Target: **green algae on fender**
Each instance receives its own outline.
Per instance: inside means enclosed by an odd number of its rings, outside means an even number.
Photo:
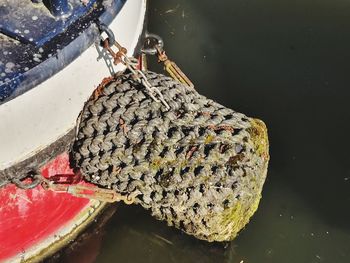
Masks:
[[[72,148],[72,164],[80,169],[86,180],[102,187],[112,189],[121,194],[136,195],[135,203],[151,211],[153,216],[197,238],[208,241],[229,241],[236,237],[239,231],[248,223],[258,206],[267,171],[269,157],[268,148],[267,129],[262,121],[248,117],[225,107],[199,94],[193,89],[163,75],[147,72],[147,76],[154,87],[158,88],[172,109],[166,109],[162,104],[151,99],[145,89],[134,80],[130,74],[118,76],[102,87],[100,95],[91,98],[86,104],[82,113],[76,139]]]
[[[214,235],[208,237],[208,241],[226,241],[234,239],[240,231],[249,221],[257,209],[261,198],[261,193],[263,182],[252,177],[250,180],[249,186],[251,197],[243,199],[243,201],[237,199],[233,206],[224,210],[219,217],[220,218],[216,225],[218,229]],[[261,175],[265,179],[267,170],[267,164],[269,159],[268,146],[267,129],[265,125],[261,120],[255,119],[251,119],[252,126],[246,130],[251,136],[251,140],[255,148],[256,153],[261,157],[266,166],[265,173]]]

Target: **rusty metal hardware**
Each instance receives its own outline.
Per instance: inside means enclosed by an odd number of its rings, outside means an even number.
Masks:
[[[74,174],[57,174],[48,178],[43,177],[40,172],[36,172],[32,171],[27,174],[27,176],[21,179],[13,179],[12,182],[14,184],[19,188],[25,190],[32,189],[41,184],[44,189],[53,191],[54,192],[68,193],[74,196],[79,197],[90,199],[93,199],[105,202],[113,203],[114,202],[123,201],[127,204],[131,204],[134,202],[136,195],[123,195],[118,193],[113,190],[100,188],[98,186],[90,185],[82,185],[77,183],[81,182],[82,178],[80,171]]]
[[[123,195],[116,192],[114,190],[101,188],[97,186],[93,185],[87,185],[77,184],[82,179],[80,172],[74,174],[58,174],[53,176],[49,178],[40,177],[41,184],[44,189],[59,193],[68,193],[74,196],[84,198],[98,200],[103,202],[107,202],[111,203],[115,202],[124,201],[125,204],[131,204],[134,202],[136,195]]]
[[[103,40],[103,48],[105,48],[110,54],[113,57],[114,61],[113,60],[114,65],[121,63],[125,65],[127,65],[127,60],[126,62],[124,58],[125,58],[127,53],[127,49],[119,44],[116,40],[113,45],[110,45],[110,41],[109,38],[105,38],[107,39]],[[117,52],[113,51],[112,46],[115,45],[118,49],[118,51]]]
[[[146,76],[142,71],[143,70],[138,69],[138,61],[136,58],[127,56],[127,49],[120,44],[116,41],[113,33],[108,27],[104,25],[100,26],[100,31],[106,33],[108,37],[102,41],[102,45],[109,53],[113,58],[113,63],[116,65],[121,63],[127,67],[134,76],[135,80],[136,80],[145,87],[148,92],[149,96],[156,102],[161,102],[165,106],[167,110],[171,110],[169,104],[165,101],[163,96],[159,89],[151,85],[148,80]],[[114,45],[119,51],[112,50]]]
[[[72,174],[57,174],[49,178],[49,181],[56,184],[76,184],[80,182],[81,182],[82,178],[80,171],[76,172],[78,173]]]
[[[31,171],[30,173],[29,171],[25,177],[21,179],[15,178],[14,178],[10,181],[19,188],[22,189],[26,190],[28,189],[32,189],[34,188],[41,183],[40,173],[39,173],[35,171]]]
[[[45,189],[50,190],[55,192],[68,193],[74,196],[84,198],[98,200],[103,202],[107,202],[111,203],[115,202],[124,201],[125,204],[132,204],[135,199],[135,195],[123,195],[118,193],[113,190],[100,188],[98,186],[82,185],[59,184],[53,183],[49,183],[45,182],[42,184]]]
[[[171,77],[186,85],[191,88],[194,88],[194,85],[181,69],[179,68],[175,62],[170,60],[166,54],[164,50],[163,51],[160,47],[156,47],[157,51],[158,59],[158,61],[163,63],[164,65],[164,69],[169,73]]]
[[[164,42],[161,37],[155,34],[147,34],[144,43],[143,47],[141,50],[142,53],[149,55],[157,55],[158,59],[158,62],[162,62],[164,65],[164,70],[168,72],[171,77],[188,86],[189,87],[194,88],[194,85],[190,80],[184,73],[177,65],[175,62],[170,60],[166,54],[164,50]]]

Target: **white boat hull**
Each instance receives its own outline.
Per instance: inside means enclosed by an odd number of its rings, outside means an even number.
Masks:
[[[55,75],[34,88],[6,103],[0,105],[0,118],[1,122],[0,131],[0,143],[1,147],[0,156],[0,171],[13,165],[34,155],[72,130],[75,126],[77,118],[85,102],[104,77],[108,77],[111,73],[106,64],[103,58],[99,58],[99,54],[95,45],[92,45],[76,59],[62,70]],[[134,52],[143,29],[146,7],[146,0],[129,0],[124,5],[122,9],[110,26],[119,42],[128,49],[128,54],[132,55]],[[120,65],[114,68],[115,71],[123,70],[123,67]],[[70,44],[74,45],[74,41]]]

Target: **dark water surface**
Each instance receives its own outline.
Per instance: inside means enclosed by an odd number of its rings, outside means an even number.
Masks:
[[[175,60],[194,82],[198,91],[228,107],[265,121],[268,127],[271,147],[271,160],[267,179],[258,211],[239,237],[225,247],[220,244],[210,244],[196,240],[154,219],[143,208],[121,206],[106,226],[94,239],[100,248],[95,262],[176,262],[285,263],[308,263],[318,262],[345,263],[350,262],[350,101],[350,0],[229,0],[221,1],[151,0],[150,5],[149,31],[163,35],[168,55]],[[84,248],[77,252],[83,254],[88,250]],[[150,69],[162,70],[154,65]]]

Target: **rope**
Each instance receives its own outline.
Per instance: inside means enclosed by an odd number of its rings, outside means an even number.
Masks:
[[[266,126],[262,121],[249,118],[242,114],[227,108],[199,94],[194,90],[168,77],[150,72],[145,72],[147,77],[152,86],[157,87],[169,105],[171,110],[161,103],[153,100],[141,84],[133,79],[131,73],[118,76],[99,87],[99,93],[93,95],[85,105],[80,117],[76,139],[72,147],[72,166],[80,169],[86,180],[104,188],[113,189],[118,193],[136,195],[135,202],[150,210],[153,216],[198,238],[209,241],[231,241],[246,224],[257,208],[261,195],[262,187],[265,180],[269,156]]]

